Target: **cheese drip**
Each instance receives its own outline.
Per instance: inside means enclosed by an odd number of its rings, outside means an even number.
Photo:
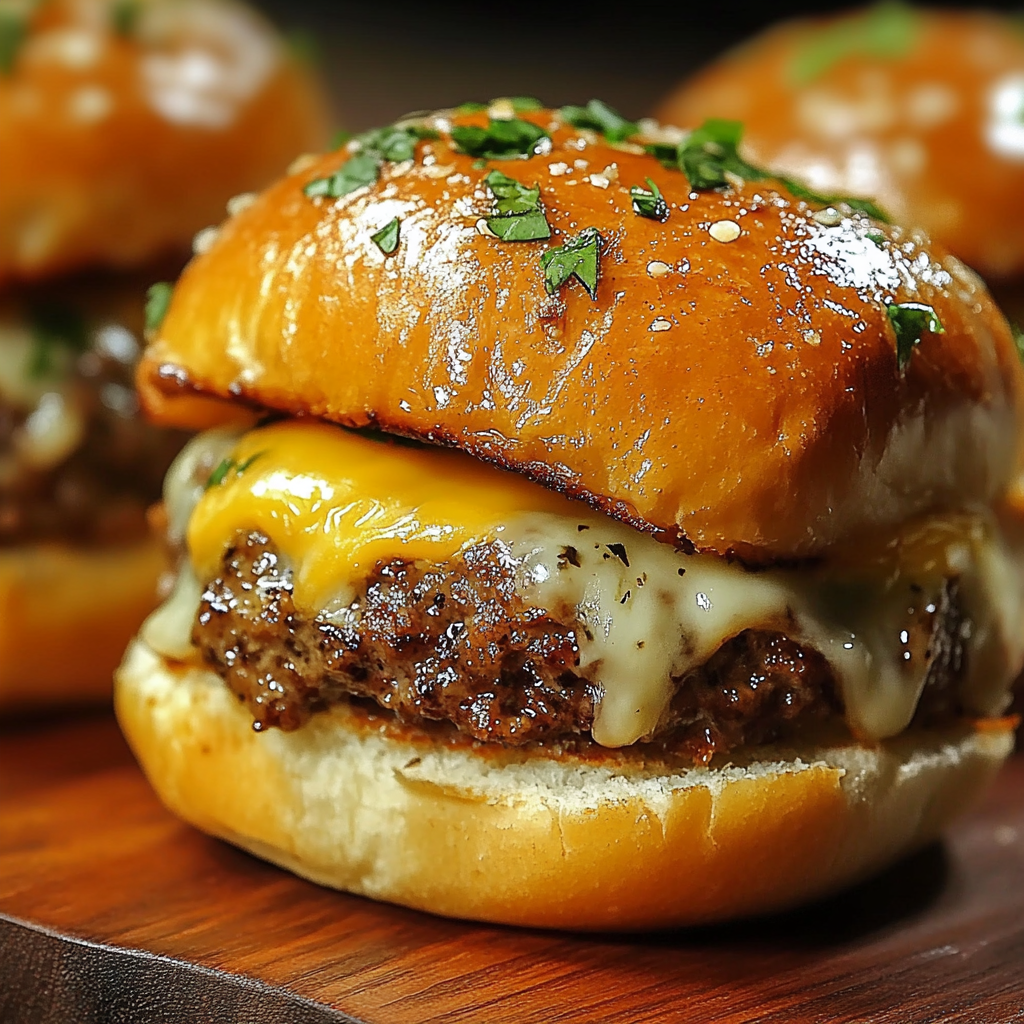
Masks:
[[[168,657],[182,657],[198,600],[195,581],[214,578],[227,545],[238,531],[261,530],[292,568],[295,606],[307,616],[346,614],[358,585],[382,559],[442,563],[471,544],[497,540],[507,552],[527,600],[547,609],[568,609],[576,618],[581,671],[604,688],[592,729],[595,741],[612,747],[632,744],[654,732],[673,694],[673,679],[704,663],[724,641],[746,629],[777,629],[822,652],[836,673],[851,727],[864,737],[885,738],[908,727],[925,681],[927,661],[909,654],[904,637],[912,609],[938,605],[945,580],[956,579],[970,624],[962,698],[976,715],[999,714],[1024,654],[1020,639],[1024,610],[1021,569],[993,518],[963,515],[909,525],[900,536],[808,569],[752,571],[712,555],[688,555],[514,475],[482,464],[462,453],[381,443],[324,423],[286,422],[253,431],[234,441],[213,432],[192,442],[168,477],[166,500],[176,523],[188,517],[187,538],[192,564],[176,594],[148,623],[143,636]],[[211,452],[226,456],[206,489],[195,484],[194,464],[211,464]]]

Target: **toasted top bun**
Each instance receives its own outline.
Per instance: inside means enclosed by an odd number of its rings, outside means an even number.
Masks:
[[[989,278],[1005,277],[1024,271],[1024,33],[1005,16],[983,11],[926,11],[886,2],[855,14],[790,22],[774,28],[717,61],[669,96],[656,111],[661,120],[686,126],[710,115],[743,120],[752,157],[794,174],[805,175],[814,188],[872,196],[900,222],[923,226],[933,237]]]
[[[484,160],[460,151],[452,126],[488,126],[487,112],[428,117],[418,128],[440,134],[415,143],[414,158],[395,162],[348,149],[318,158],[279,182],[225,224],[211,247],[187,267],[138,372],[143,401],[158,420],[185,426],[207,425],[233,403],[383,429],[450,445],[523,474],[685,546],[761,560],[808,556],[853,533],[891,526],[921,512],[985,504],[1004,489],[1018,462],[1023,374],[1009,328],[976,276],[925,239],[852,212],[798,199],[780,182],[739,180],[722,190],[693,191],[683,172],[665,167],[636,143],[615,144],[540,109],[519,116],[550,133],[527,159]],[[503,242],[488,174],[497,169],[531,189],[551,229],[548,239]],[[661,190],[668,219],[638,215],[629,190],[650,180]],[[899,354],[894,325],[906,312],[945,332],[921,328]],[[600,245],[586,251],[587,228],[600,232]]]
[[[252,10],[232,0],[47,0],[4,11],[5,26],[17,42],[0,72],[0,280],[36,278],[59,271],[97,265],[124,267],[188,245],[195,231],[220,220],[227,198],[267,184],[301,149],[321,146],[325,136],[325,108],[311,77],[288,56],[272,29]]]

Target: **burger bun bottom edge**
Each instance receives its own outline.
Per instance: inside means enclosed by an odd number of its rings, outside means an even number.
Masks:
[[[163,546],[154,539],[146,538],[128,543],[89,547],[58,543],[26,545],[0,549],[0,712],[6,715],[34,712],[58,707],[111,702],[114,673],[132,636],[158,601],[157,586],[160,573],[168,568]]]
[[[845,741],[805,748],[763,747],[718,768],[666,763],[637,749],[559,756],[453,742],[344,705],[319,714],[294,732],[254,732],[250,716],[217,675],[204,668],[169,662],[136,639],[117,674],[115,705],[120,724],[149,780],[167,807],[195,826],[320,884],[442,915],[497,923],[578,930],[634,930],[692,925],[786,909],[853,883],[932,839],[986,787],[1013,746],[1012,723],[913,731],[871,746]]]

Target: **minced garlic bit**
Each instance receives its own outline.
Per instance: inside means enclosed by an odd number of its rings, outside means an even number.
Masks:
[[[292,175],[301,173],[314,164],[318,160],[317,154],[307,153],[301,155],[294,159],[287,169],[287,174]]]
[[[84,86],[75,90],[72,94],[69,101],[69,113],[72,119],[81,123],[90,124],[97,123],[107,118],[113,109],[114,103],[113,97],[109,91],[99,86]]]
[[[671,272],[671,266],[663,261],[653,260],[647,264],[647,272],[650,277],[657,278],[663,276]]]
[[[660,332],[668,330],[673,326],[670,320],[662,317],[659,317],[653,320],[648,329],[652,332]]]
[[[562,176],[566,174],[570,171],[569,165],[563,162],[557,162],[549,165],[549,173],[553,176]]]
[[[736,240],[741,235],[741,229],[738,223],[732,220],[724,219],[712,223],[709,228],[709,233],[714,240],[724,243],[728,243]]]
[[[226,210],[229,216],[235,216],[251,206],[257,198],[257,193],[253,192],[245,192],[234,196],[229,199],[226,204]]]
[[[481,218],[476,221],[476,229],[479,234],[489,237],[495,238],[499,237],[489,226],[486,218]]]
[[[202,255],[208,251],[215,243],[220,232],[220,228],[216,226],[208,226],[195,234],[192,243],[192,247],[194,255]]]
[[[593,173],[586,179],[592,186],[607,190],[610,184],[609,179],[603,174]]]
[[[814,347],[820,346],[821,340],[820,333],[815,330],[808,329],[801,332],[804,342]]]

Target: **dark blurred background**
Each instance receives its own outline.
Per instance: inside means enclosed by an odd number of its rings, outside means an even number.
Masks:
[[[313,54],[331,91],[338,125],[356,131],[393,120],[404,113],[511,95],[533,95],[551,105],[581,102],[597,95],[630,117],[644,116],[675,82],[734,44],[781,18],[850,10],[851,3],[797,3],[757,4],[700,0],[663,4],[638,2],[603,5],[588,0],[482,3],[348,3],[336,0],[254,0],[281,27],[292,34],[297,47]],[[1020,0],[1012,3],[930,5],[987,7],[1007,11],[1021,10]]]

